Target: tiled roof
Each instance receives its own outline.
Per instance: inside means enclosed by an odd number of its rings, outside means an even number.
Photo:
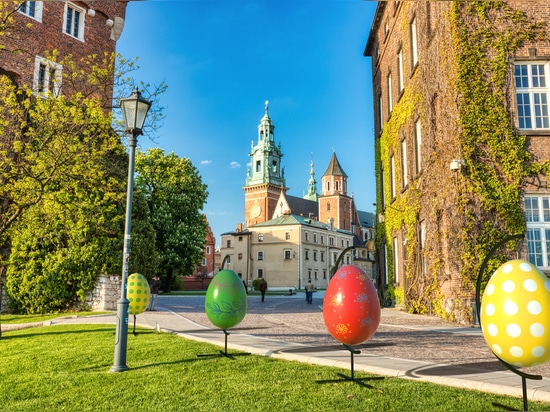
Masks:
[[[334,151],[331,160],[327,169],[323,175],[324,176],[341,176],[348,177],[341,167],[335,153]]]

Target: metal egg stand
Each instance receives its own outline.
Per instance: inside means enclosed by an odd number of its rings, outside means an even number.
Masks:
[[[506,237],[495,245],[493,247],[489,252],[482,263],[478,275],[476,286],[476,306],[475,308],[477,317],[480,321],[481,301],[480,297],[481,293],[481,284],[486,267],[489,260],[499,248],[508,242],[514,240],[524,239],[524,234],[515,234]],[[499,357],[493,352],[495,356],[507,369],[521,377],[522,383],[523,411],[528,411],[527,383],[527,379],[536,380],[542,380],[542,376],[538,375],[529,374],[519,370],[515,367]],[[511,410],[508,406],[493,402],[493,405],[502,407],[506,409]]]

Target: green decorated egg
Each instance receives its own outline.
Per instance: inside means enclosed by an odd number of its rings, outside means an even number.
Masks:
[[[143,313],[149,305],[151,296],[150,289],[147,279],[142,275],[138,273],[133,273],[128,278],[127,298],[129,302],[128,314],[133,315],[137,315]]]
[[[208,287],[205,299],[205,309],[208,319],[216,326],[222,329],[228,329],[234,327],[242,321],[247,311],[247,295],[242,281],[234,271],[228,270],[221,270],[213,279]]]

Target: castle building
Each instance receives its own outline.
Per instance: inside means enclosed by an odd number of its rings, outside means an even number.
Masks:
[[[376,251],[378,275],[387,284],[386,297],[416,313],[430,313],[465,323],[471,322],[476,282],[484,261],[493,247],[498,247],[489,263],[487,273],[481,273],[485,281],[499,265],[518,256],[533,263],[546,274],[550,273],[550,193],[548,182],[550,167],[550,118],[548,107],[550,95],[550,4],[547,0],[514,0],[490,2],[379,1],[364,54],[371,57],[375,129],[375,160],[377,175],[377,216]],[[513,234],[525,234],[523,240],[516,242],[506,240]]]
[[[353,197],[347,194],[347,177],[334,152],[322,179],[322,192],[318,194],[313,161],[311,165],[307,194],[302,197],[288,195],[281,159],[283,155],[280,144],[275,144],[275,127],[269,115],[269,107],[266,101],[265,112],[258,127],[257,142],[253,141],[249,155],[251,167],[247,172],[244,190],[245,198],[244,202],[245,222],[238,225],[235,231],[222,234],[221,259],[227,258],[225,267],[235,271],[251,286],[254,279],[263,278],[267,280],[270,289],[300,289],[311,279],[317,288],[326,288],[342,251],[347,251],[342,257],[341,264],[354,264],[360,266],[370,277],[373,272],[373,255],[365,245],[374,235],[373,214],[366,212],[358,212]]]

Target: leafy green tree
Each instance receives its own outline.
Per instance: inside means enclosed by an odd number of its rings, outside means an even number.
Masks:
[[[201,212],[208,196],[207,187],[203,183],[197,170],[189,159],[179,157],[173,153],[165,154],[163,150],[158,148],[152,148],[145,153],[138,150],[136,154],[136,188],[145,194],[149,210],[149,216],[156,235],[156,246],[159,256],[159,274],[163,281],[163,288],[168,291],[175,276],[192,274],[194,268],[203,257],[203,252],[207,231],[207,224]]]

